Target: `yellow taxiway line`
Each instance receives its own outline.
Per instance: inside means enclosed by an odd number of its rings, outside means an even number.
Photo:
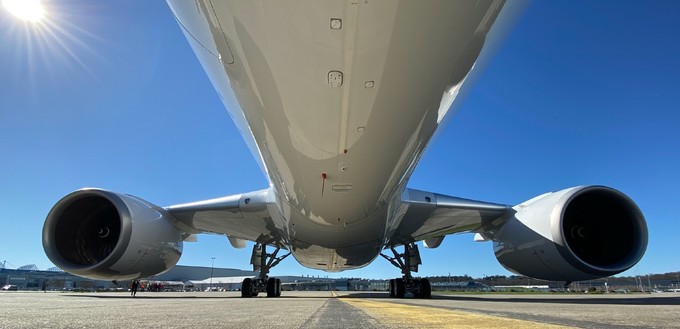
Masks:
[[[571,328],[562,326],[501,317],[449,310],[425,306],[417,306],[354,298],[339,298],[337,299],[359,309],[385,326],[391,328],[501,328],[505,329],[516,328]],[[337,297],[337,294],[333,293],[333,297]]]

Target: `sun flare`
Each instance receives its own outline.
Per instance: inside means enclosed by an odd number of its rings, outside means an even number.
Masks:
[[[34,22],[40,21],[45,15],[45,10],[43,6],[39,0],[3,0],[3,6],[11,13],[22,20]]]

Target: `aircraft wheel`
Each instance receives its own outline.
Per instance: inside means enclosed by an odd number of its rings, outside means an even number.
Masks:
[[[276,279],[274,278],[269,278],[267,281],[266,290],[267,293],[267,297],[276,297],[276,287],[277,289]]]
[[[428,279],[422,278],[424,279],[420,279],[419,286],[420,294],[419,298],[431,298],[431,285]]]
[[[404,298],[405,294],[405,286],[404,281],[402,278],[398,278],[396,279],[395,280],[395,297],[398,298]]]
[[[246,298],[254,297],[253,296],[252,292],[253,284],[252,279],[250,278],[245,278],[242,283],[241,290],[241,297]]]
[[[281,296],[282,288],[281,280],[277,278],[276,279],[276,297],[280,297]]]

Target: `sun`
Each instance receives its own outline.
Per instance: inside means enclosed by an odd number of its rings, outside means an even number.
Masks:
[[[3,6],[11,13],[22,20],[34,22],[40,21],[45,15],[45,10],[39,0],[2,0]]]

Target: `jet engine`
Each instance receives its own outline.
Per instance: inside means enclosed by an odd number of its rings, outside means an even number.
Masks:
[[[42,238],[44,250],[51,261],[60,268],[68,272],[87,278],[109,280],[123,280],[144,277],[165,272],[174,266],[181,256],[183,236],[172,224],[173,218],[163,209],[148,202],[132,196],[99,189],[80,189],[62,198],[49,212],[44,225]]]
[[[614,275],[631,268],[641,259],[647,247],[648,233],[644,217],[637,205],[629,198],[619,191],[604,186],[580,186],[542,195],[514,207],[515,213],[502,224],[495,228],[491,222],[487,227],[485,235],[489,235],[494,241],[494,251],[497,259],[505,267],[513,272],[534,278],[558,281],[578,281]]]

